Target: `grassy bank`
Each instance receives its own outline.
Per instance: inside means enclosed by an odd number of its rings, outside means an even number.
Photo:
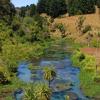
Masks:
[[[2,45],[4,46],[3,51],[0,55],[1,59],[4,59],[5,63],[6,64],[0,63],[0,65],[4,65],[2,66],[4,67],[0,66],[0,76],[1,74],[0,79],[0,99],[10,100],[14,100],[12,99],[11,99],[13,95],[13,92],[18,89],[21,88],[23,88],[25,85],[25,83],[24,83],[17,78],[16,73],[17,75],[17,70],[19,63],[25,61],[30,61],[28,62],[32,61],[33,57],[34,59],[38,59],[42,56],[44,56],[45,52],[45,50],[51,42],[50,43],[48,39],[48,42],[41,42],[43,43],[38,42],[31,44],[26,43],[22,44],[20,43],[16,45],[10,44],[8,46],[5,44],[6,45]]]
[[[100,80],[99,76],[96,72],[96,62],[95,57],[88,55],[81,53],[83,52],[77,51],[72,55],[72,57],[71,58],[74,66],[78,66],[80,68],[80,72],[79,76],[80,80],[80,86],[86,96],[92,97],[96,97],[100,95],[100,85],[99,81],[100,83],[99,79]]]

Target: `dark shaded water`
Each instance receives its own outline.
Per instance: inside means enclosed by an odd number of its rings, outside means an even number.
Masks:
[[[72,66],[72,64],[69,58],[67,57],[61,60],[56,60],[50,59],[52,60],[48,59],[50,60],[45,59],[41,59],[39,62],[39,65],[42,67],[47,66],[54,65],[57,73],[57,77],[54,81],[54,84],[52,81],[51,85],[54,86],[54,87],[52,88],[57,91],[53,92],[52,99],[50,100],[66,100],[65,97],[68,93],[70,93],[74,94],[78,96],[78,98],[74,100],[89,100],[82,94],[82,91],[80,89],[80,83],[78,75],[80,71],[78,68]],[[28,68],[28,64],[24,63],[23,63],[19,65],[18,70],[18,77],[22,80],[26,82],[34,82],[39,80],[43,80],[42,75],[41,76],[42,72],[41,70],[36,70],[38,71],[32,73],[38,74],[36,76],[38,77],[33,77],[32,79],[31,75],[32,75],[30,70]],[[56,89],[55,89],[55,84],[58,82],[59,83],[64,81],[67,82],[71,82],[73,84],[70,89],[65,89],[61,91],[60,91]],[[16,100],[20,100],[20,97],[23,95],[20,93],[15,93],[16,95]],[[71,99],[73,100],[75,99]]]

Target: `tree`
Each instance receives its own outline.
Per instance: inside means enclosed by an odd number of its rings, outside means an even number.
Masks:
[[[20,15],[21,17],[25,17],[26,13],[26,8],[25,7],[21,7],[20,10],[21,10]]]
[[[0,4],[6,4],[10,3],[10,0],[0,0]]]
[[[58,16],[66,13],[67,11],[67,5],[65,0],[52,0],[51,4],[49,6],[49,11],[50,13],[49,14],[53,17],[58,17]]]
[[[100,0],[97,0],[97,3],[96,3],[99,8],[100,8]]]
[[[95,11],[95,6],[94,6],[96,1],[94,0],[69,0],[67,1],[68,5],[68,11],[69,15],[73,15],[82,14],[88,14],[96,12]]]
[[[55,76],[56,78],[56,73],[54,69],[49,67],[45,67],[44,70],[44,79],[48,81],[49,82],[49,86],[50,88],[50,83],[53,79],[54,81]]]
[[[47,19],[38,15],[36,15],[32,18],[33,17],[25,17],[23,20],[23,25],[22,29],[24,30],[26,40],[31,41],[29,42],[39,41],[43,41],[49,38],[50,37],[49,32],[48,24]]]
[[[37,9],[38,13],[46,13],[47,1],[49,0],[39,0],[37,5]]]
[[[100,19],[100,0],[97,0],[97,5],[99,9],[99,21]]]
[[[81,14],[81,11],[79,9],[79,0],[68,0],[67,3],[67,9],[70,16],[72,15]]]
[[[52,92],[50,88],[49,88],[47,84],[41,82],[39,83],[29,84],[25,90],[24,89],[25,93],[25,98],[24,96],[25,100],[50,100]]]
[[[3,4],[2,3],[0,3],[0,19],[4,20],[5,22],[7,22],[8,24],[11,24],[13,17],[15,15],[16,11],[15,11],[15,8],[13,4],[9,2]],[[1,1],[0,1],[1,2]]]
[[[81,10],[82,14],[88,14],[96,12],[95,11],[94,0],[80,0],[79,2],[79,6],[80,8],[79,9]]]
[[[36,13],[36,6],[33,4],[31,4],[30,7],[30,16],[34,16]]]
[[[32,4],[29,6],[29,5],[21,7],[22,8],[17,8],[17,13],[18,11],[19,16],[23,17],[28,16],[32,17],[32,16],[36,15],[37,11],[37,9],[36,5]]]
[[[59,17],[58,16],[66,13],[67,11],[67,7],[66,0],[39,0],[37,7],[39,13],[46,13],[51,16],[55,18],[55,17]]]

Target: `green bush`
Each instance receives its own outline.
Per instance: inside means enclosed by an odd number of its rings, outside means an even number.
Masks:
[[[76,52],[77,53],[73,54],[72,59],[72,61],[75,66],[79,66],[80,68],[80,72],[79,76],[80,80],[80,84],[81,88],[86,96],[91,96],[89,97],[98,96],[100,92],[100,87],[98,83],[95,82],[100,81],[100,76],[96,76],[96,61],[95,57],[90,55],[84,54],[83,55],[80,51],[76,51]]]
[[[78,67],[81,67],[81,62],[85,59],[85,55],[81,52],[80,51],[76,51],[72,56],[71,58],[74,65]]]
[[[84,26],[84,22],[86,18],[84,16],[80,16],[80,18],[79,16],[76,22],[76,27],[79,32],[82,33],[82,30]]]
[[[98,82],[97,84],[96,81],[94,81],[95,76],[94,78],[95,74],[96,73],[84,70],[81,70],[79,77],[80,77],[80,84],[83,91],[86,96],[94,97],[99,95],[100,91],[100,87]],[[99,80],[100,80],[100,79],[99,78]]]
[[[100,40],[96,39],[94,39],[91,41],[91,45],[94,47],[95,47],[99,48],[100,46]]]
[[[56,29],[57,27],[62,34],[62,37],[65,37],[66,28],[64,24],[60,23],[56,25]]]
[[[90,25],[86,25],[86,27],[85,25],[82,31],[84,33],[86,33],[92,30],[91,26]]]
[[[95,11],[95,5],[94,7],[95,3],[94,5],[95,0],[68,0],[67,2],[68,8],[67,9],[69,10],[67,10],[70,16],[71,15],[84,14],[88,14],[96,12]],[[100,0],[98,0],[98,1],[99,1]]]
[[[27,88],[24,89],[25,93],[24,100],[50,100],[52,92],[50,88],[49,88],[47,84],[40,82],[36,83],[27,85]]]
[[[96,61],[95,57],[94,57],[90,55],[86,55],[84,60],[82,61],[81,65],[84,70],[89,70],[90,72],[90,70],[95,72],[96,68]]]
[[[10,73],[9,73],[8,69],[4,66],[0,65],[0,84],[6,84],[10,81],[11,81]]]
[[[100,37],[100,32],[97,33],[98,37]]]
[[[33,57],[37,58],[41,56],[43,53],[44,48],[40,45],[38,44],[33,44],[33,45],[28,43],[24,44],[21,43],[15,44],[14,45],[10,43],[9,44],[7,43],[5,44],[4,44],[2,48],[2,52],[0,56],[2,60],[7,65],[8,69],[12,72],[16,72],[16,69],[20,61],[25,61],[31,59]]]
[[[95,57],[94,57],[90,55],[83,54],[82,52],[78,51],[76,51],[71,58],[74,65],[79,67],[83,69],[84,70],[90,70],[95,71],[96,65],[96,61]]]

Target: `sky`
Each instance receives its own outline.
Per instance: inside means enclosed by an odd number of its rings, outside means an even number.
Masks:
[[[29,5],[35,3],[33,4],[37,4],[38,0],[11,0],[11,2],[16,6],[14,7],[19,7]]]

